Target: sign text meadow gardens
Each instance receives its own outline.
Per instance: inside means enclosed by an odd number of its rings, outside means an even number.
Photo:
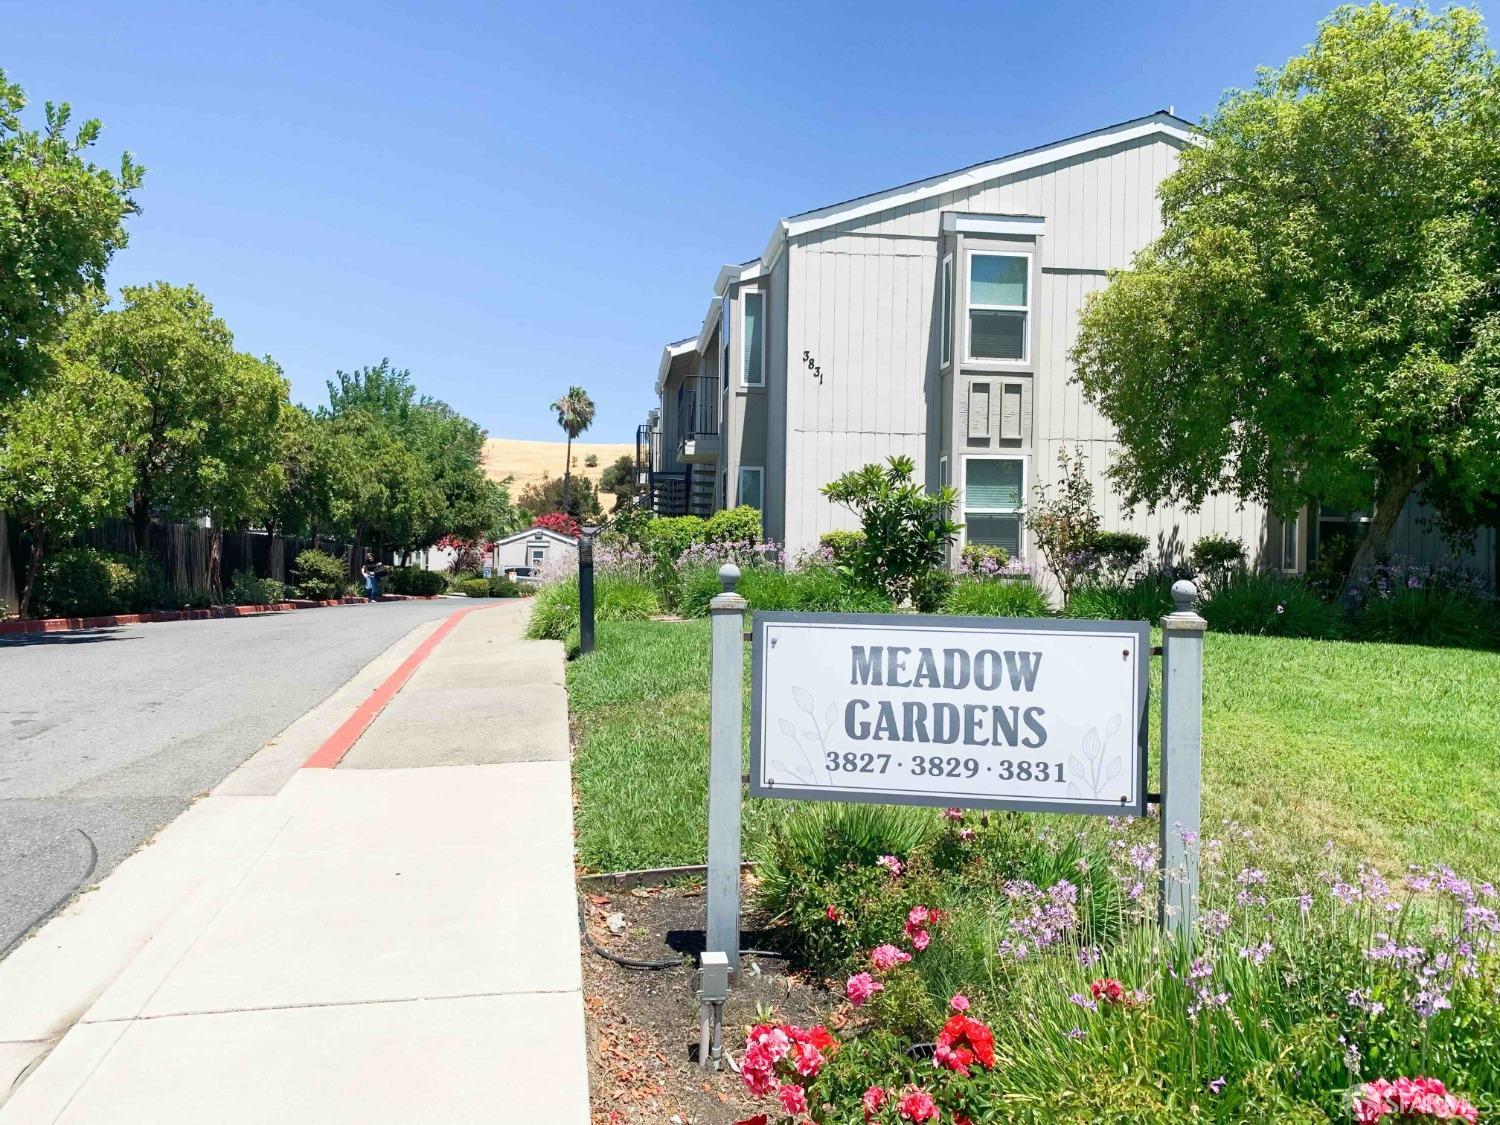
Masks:
[[[1144,813],[1148,632],[1145,623],[961,618],[890,615],[758,613],[754,616],[751,792],[752,796],[1111,814]]]

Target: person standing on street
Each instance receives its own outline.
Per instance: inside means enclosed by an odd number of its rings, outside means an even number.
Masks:
[[[371,553],[367,552],[361,570],[365,586],[365,594],[367,602],[377,602],[380,596],[379,587],[380,570]]]

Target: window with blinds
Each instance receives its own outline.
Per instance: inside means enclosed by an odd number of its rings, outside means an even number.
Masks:
[[[1014,559],[1023,556],[1022,515],[1025,491],[1025,461],[1019,458],[968,457],[964,463],[964,493],[963,500],[966,543],[1003,547]]]
[[[765,311],[765,294],[759,291],[748,291],[743,294],[742,301],[743,310],[742,315],[742,385],[749,387],[759,387],[765,385],[764,360]]]
[[[995,360],[1023,362],[1027,359],[1027,331],[1029,319],[1030,277],[1031,256],[977,252],[969,253],[968,330],[968,358],[972,360]]]

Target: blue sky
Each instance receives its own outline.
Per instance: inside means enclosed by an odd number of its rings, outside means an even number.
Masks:
[[[99,152],[111,163],[128,147],[149,169],[130,243],[111,269],[111,288],[158,279],[199,285],[234,331],[239,348],[276,357],[301,401],[319,403],[331,372],[390,358],[411,370],[419,387],[478,420],[498,437],[559,437],[547,405],[571,383],[584,385],[600,407],[590,439],[628,442],[647,409],[662,344],[697,331],[718,266],[758,254],[778,217],[1172,106],[1193,120],[1210,110],[1226,87],[1249,84],[1257,65],[1279,63],[1309,41],[1330,4],[1286,0],[1194,5],[1087,3],[693,5],[451,2],[296,5],[281,3],[42,3],[0,2],[0,65],[39,104],[62,99],[106,124]]]

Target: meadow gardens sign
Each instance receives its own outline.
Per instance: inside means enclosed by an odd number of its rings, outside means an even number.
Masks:
[[[1192,609],[1197,590],[1180,581],[1171,589],[1176,611],[1163,618],[1160,792],[1148,793],[1147,763],[1149,627],[1145,622],[973,618],[909,615],[758,613],[753,618],[750,794],[762,798],[871,802],[1110,815],[1144,815],[1149,799],[1161,801],[1162,925],[1177,938],[1190,943],[1196,907],[1200,791],[1203,621]],[[725,590],[712,601],[707,947],[738,967],[744,599],[734,592],[740,571],[730,564],[719,571]]]
[[[1146,713],[1149,637],[1146,623],[871,615],[759,613],[754,616],[750,795],[754,796],[1121,815],[1145,813]]]

